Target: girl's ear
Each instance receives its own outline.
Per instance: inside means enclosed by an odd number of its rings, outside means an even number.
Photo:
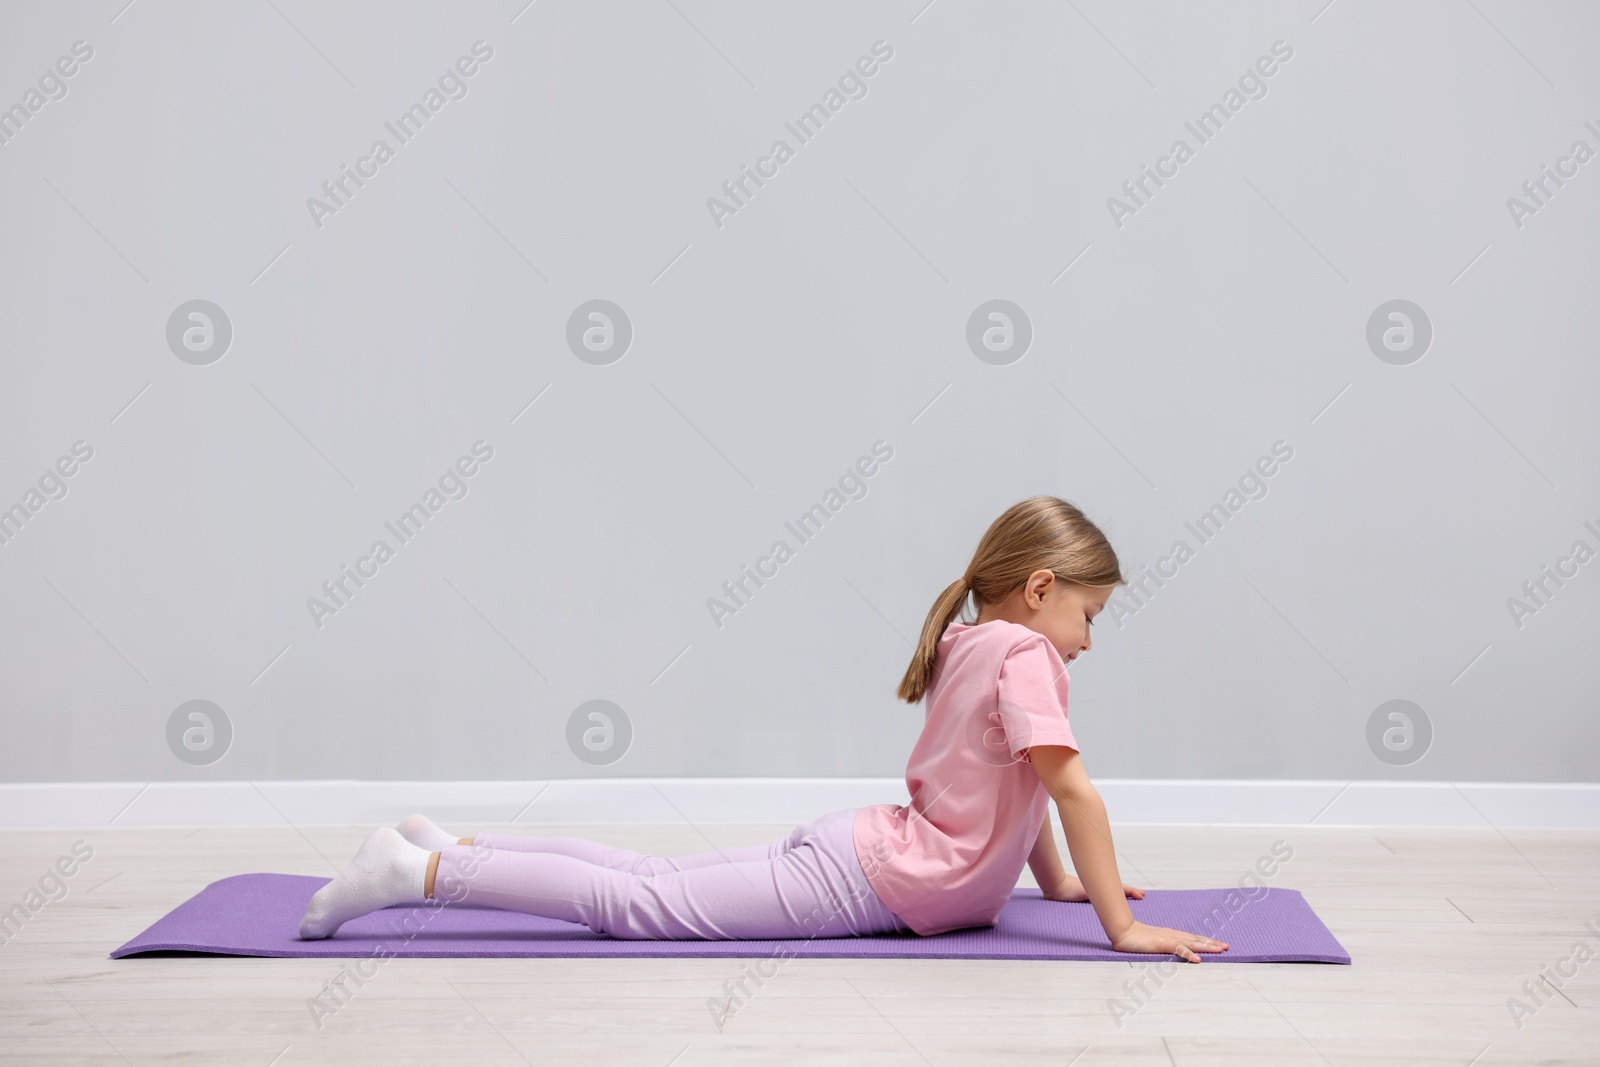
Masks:
[[[1046,569],[1041,569],[1030,575],[1026,588],[1029,607],[1040,607],[1055,580],[1054,573]]]

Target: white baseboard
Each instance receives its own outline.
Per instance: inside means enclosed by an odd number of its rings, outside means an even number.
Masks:
[[[444,825],[748,824],[795,825],[840,808],[906,801],[905,783],[897,778],[619,778],[480,782],[400,781],[323,781],[96,783],[0,783],[0,828],[367,825],[392,824],[411,812],[423,812]],[[1600,784],[1101,779],[1096,782],[1114,825],[1230,825],[1600,829]]]

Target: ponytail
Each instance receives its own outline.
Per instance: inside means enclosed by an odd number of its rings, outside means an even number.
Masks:
[[[946,628],[966,602],[970,591],[969,580],[965,576],[949,586],[938,598],[927,615],[916,652],[897,691],[897,697],[909,703],[916,703],[921,700],[931,682],[935,670],[938,644]]]

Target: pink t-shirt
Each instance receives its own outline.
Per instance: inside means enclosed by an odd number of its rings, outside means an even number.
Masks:
[[[1067,720],[1068,676],[1062,658],[1045,636],[1020,624],[997,619],[980,625],[950,623],[938,644],[934,678],[925,697],[925,724],[909,758],[906,776],[911,805],[879,805],[859,808],[854,825],[855,848],[869,882],[883,903],[918,934],[928,935],[965,927],[993,925],[1015,886],[1047,812],[1048,794],[1026,756],[1030,745],[1077,746]]]

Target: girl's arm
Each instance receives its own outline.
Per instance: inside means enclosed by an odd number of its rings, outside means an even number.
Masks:
[[[1028,865],[1045,899],[1061,902],[1088,902],[1090,898],[1080,880],[1066,871],[1061,861],[1053,836],[1049,814],[1047,810],[1033,848],[1028,858]],[[1142,900],[1145,891],[1123,883],[1122,889],[1126,896]]]
[[[1052,900],[1071,900],[1071,891],[1075,888],[1081,890],[1081,884],[1073,886],[1077,879],[1068,875],[1062,863],[1054,841],[1049,813],[1047,809],[1038,834],[1028,858],[1028,866],[1045,898]],[[1077,897],[1079,901],[1088,897]]]
[[[1229,947],[1225,942],[1179,930],[1150,926],[1133,920],[1119,875],[1104,804],[1083,768],[1077,751],[1067,746],[1033,746],[1028,753],[1031,763],[1056,804],[1075,869],[1114,950],[1130,952],[1175,953],[1191,963],[1201,962],[1196,952],[1220,952]]]

